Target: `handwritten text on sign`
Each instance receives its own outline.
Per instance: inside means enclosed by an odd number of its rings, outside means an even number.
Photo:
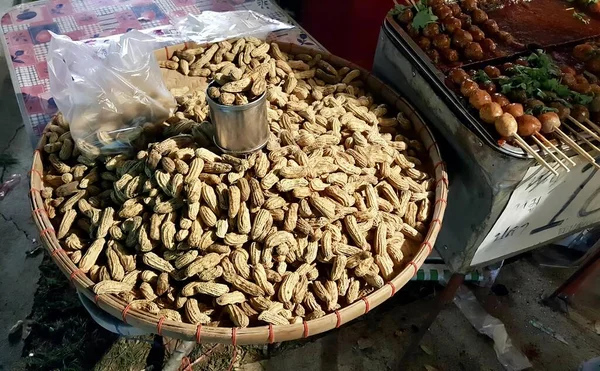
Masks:
[[[552,176],[545,170],[536,165],[528,170],[523,180],[514,191],[505,209],[474,255],[471,265],[477,265],[495,260],[501,257],[518,252],[569,233],[600,221],[600,171],[578,157],[572,159],[578,164],[568,172],[562,171],[557,178]]]

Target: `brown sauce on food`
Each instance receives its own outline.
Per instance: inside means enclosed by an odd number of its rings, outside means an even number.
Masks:
[[[532,1],[508,5],[500,9],[488,12],[488,16],[496,21],[501,29],[510,32],[517,41],[526,45],[533,44],[545,46],[568,42],[600,34],[600,19],[586,12],[586,17],[590,20],[588,25],[573,16],[574,11],[583,12],[576,6],[573,10],[574,4],[563,0],[534,0]]]

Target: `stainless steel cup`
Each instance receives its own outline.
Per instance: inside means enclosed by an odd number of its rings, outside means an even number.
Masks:
[[[207,93],[207,98],[210,109],[210,114],[211,120],[215,127],[215,133],[214,140],[216,145],[225,152],[235,154],[243,154],[253,152],[263,147],[267,142],[269,138],[269,125],[267,119],[267,115],[266,94],[263,93],[259,98],[247,104],[239,106],[232,105],[232,106],[223,105],[213,100]]]

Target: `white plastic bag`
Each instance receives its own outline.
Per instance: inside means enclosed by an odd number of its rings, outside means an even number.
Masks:
[[[131,142],[141,134],[143,125],[163,122],[174,112],[176,102],[164,84],[159,67],[153,53],[155,43],[152,37],[136,31],[125,33],[118,41],[107,41],[102,48],[73,41],[68,37],[54,34],[49,46],[48,61],[48,68],[50,80],[50,89],[58,108],[69,122],[71,127],[71,134],[80,147],[96,149],[103,153],[116,153],[128,150]]]
[[[176,28],[183,37],[199,44],[210,42],[216,42],[228,39],[246,36],[252,36],[261,39],[266,39],[269,33],[280,30],[293,28],[293,26],[267,17],[254,11],[244,10],[239,11],[221,12],[205,11],[197,15],[190,15],[177,21]]]

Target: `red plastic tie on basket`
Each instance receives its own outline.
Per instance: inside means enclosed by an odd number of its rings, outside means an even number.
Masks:
[[[438,206],[436,205],[441,202],[447,204],[447,200],[442,198],[437,200],[436,201],[434,204],[434,208]]]
[[[431,148],[433,148],[436,144],[438,142],[434,141],[427,147],[427,152],[430,152]]]
[[[165,319],[165,317],[161,317],[158,322],[157,325],[157,334],[161,336],[162,336],[162,326]]]
[[[72,280],[74,279],[76,275],[80,274],[84,274],[82,273],[84,272],[79,269],[77,269],[73,271],[70,276],[70,281],[74,281]]]
[[[130,303],[128,304],[127,304],[122,312],[122,316],[123,322],[127,324],[127,320],[126,317],[128,312],[131,307],[131,303]]]
[[[41,215],[46,214],[47,216],[47,213],[45,209],[43,208],[37,208],[33,210],[32,211],[32,215],[39,214]]]
[[[433,247],[429,241],[425,241],[422,245],[424,245],[428,247],[428,252],[431,253],[431,252],[433,248]]]
[[[97,305],[95,306],[99,306],[98,303],[99,299],[99,295],[95,295],[94,298],[94,303]]]
[[[196,333],[196,340],[199,345],[201,341],[201,339],[202,323],[197,326]]]
[[[445,165],[445,162],[444,161],[440,161],[434,165],[433,169],[434,173],[435,171],[439,165]]]
[[[237,343],[237,328],[233,327],[235,328],[232,328],[232,345],[235,347]]]
[[[445,177],[443,177],[436,181],[435,185],[436,189],[440,182],[446,183],[444,184],[448,187],[449,185],[447,177],[443,176]]]
[[[370,309],[370,305],[367,298],[366,297],[362,297],[361,300],[363,300],[365,303],[365,310],[364,314],[368,313]]]
[[[414,261],[410,261],[408,264],[412,266],[413,266],[414,270],[414,274],[412,275],[416,275],[418,271],[418,268],[415,262]]]
[[[32,168],[33,169],[30,169],[28,173],[30,173],[27,175],[36,174],[40,177],[41,180],[43,178],[43,174],[36,169]]]
[[[339,310],[336,310],[335,312],[337,319],[335,328],[339,328],[341,325],[341,314],[340,316]]]
[[[268,342],[269,344],[273,344],[274,340],[273,324],[269,324],[268,329]]]
[[[391,293],[390,297],[394,296],[396,292],[396,288],[392,281],[390,281],[386,283],[388,284],[386,285],[389,285],[391,289]]]
[[[62,248],[58,248],[54,250],[51,254],[52,258],[53,257],[60,253],[60,252],[64,252],[64,249]]]
[[[55,234],[55,231],[53,227],[50,227],[45,229],[40,232],[40,236],[42,236],[42,237],[46,234],[51,232],[51,233]]]
[[[303,336],[301,337],[306,338],[307,338],[309,334],[309,331],[308,324],[305,320],[303,323]]]

